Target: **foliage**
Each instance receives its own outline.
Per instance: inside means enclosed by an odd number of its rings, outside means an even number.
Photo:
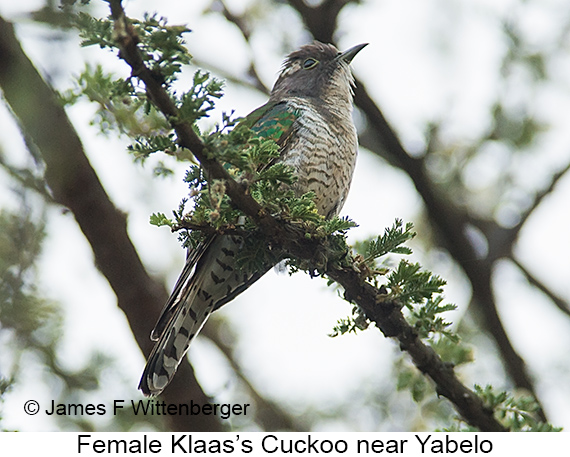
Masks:
[[[357,333],[358,330],[364,330],[368,328],[369,322],[364,314],[358,306],[353,306],[351,315],[346,318],[339,319],[329,335],[331,337],[335,337],[349,333]]]
[[[510,431],[519,432],[554,432],[561,431],[561,428],[537,420],[536,415],[539,407],[535,399],[522,395],[513,395],[503,391],[497,392],[492,386],[488,385],[484,387],[475,384],[475,390],[480,397],[484,400],[487,407],[493,410],[495,415]],[[448,431],[474,431],[472,427],[466,426],[459,422],[453,427],[444,430]]]
[[[421,338],[430,338],[433,342],[438,341],[442,338],[447,338],[454,343],[458,343],[459,337],[449,329],[450,324],[443,319],[440,314],[455,309],[455,305],[443,304],[442,291],[446,281],[428,271],[424,271],[418,263],[410,263],[402,258],[396,268],[392,269],[386,266],[379,268],[376,262],[389,254],[411,254],[412,250],[404,244],[415,236],[412,223],[403,224],[398,218],[391,227],[385,229],[384,234],[372,239],[357,244],[356,248],[359,253],[356,257],[356,265],[358,269],[367,271],[368,280],[385,292],[386,301],[396,301],[408,309],[410,322],[415,328]],[[359,329],[366,328],[365,320],[359,309],[355,307],[350,317],[339,320],[330,336],[335,336],[350,332],[355,332]]]
[[[290,186],[295,182],[294,170],[277,161],[280,152],[274,140],[261,138],[249,129],[248,123],[224,113],[221,127],[201,136],[210,156],[221,162],[235,180],[241,183],[247,190],[271,215],[303,226],[308,238],[330,237],[335,248],[325,263],[346,254],[348,250],[344,237],[347,230],[356,225],[351,221],[335,218],[327,222],[317,211],[311,194],[296,195]],[[179,56],[179,63],[188,64],[192,58],[183,45],[183,35],[189,29],[169,26],[165,19],[146,15],[142,21],[133,21],[133,26],[141,39],[141,51],[149,68],[164,75],[163,85],[169,89],[179,111],[180,120],[194,124],[197,120],[206,116],[214,106],[214,100],[221,96],[222,83],[210,77],[208,73],[201,70],[195,71],[192,88],[180,95],[170,89],[181,69],[181,65],[171,65],[173,56]],[[153,214],[150,223],[160,226],[167,225],[174,230],[182,230],[180,238],[185,247],[196,247],[210,231],[231,232],[238,227],[242,234],[256,232],[255,224],[234,206],[225,192],[225,184],[221,181],[207,179],[199,165],[191,165],[185,179],[190,188],[191,202],[184,198],[170,220],[163,214]],[[443,281],[427,272],[420,272],[420,266],[402,261],[397,269],[387,277],[388,297],[399,301],[411,309],[413,303],[419,303],[440,292]],[[376,260],[390,253],[410,255],[411,249],[403,244],[414,236],[411,222],[404,226],[399,220],[382,235],[363,244],[365,256],[358,260],[359,268],[370,268]],[[94,80],[100,83],[90,86],[96,93],[100,90],[122,97],[135,98],[133,104],[140,106],[145,103],[147,113],[152,111],[145,93],[136,87],[133,81],[104,75],[97,71]],[[158,151],[171,153],[177,149],[176,133],[171,129],[135,136],[131,149],[139,157],[146,157]],[[112,40],[112,27],[109,21],[96,19],[80,13],[76,20],[86,45],[98,45],[102,48],[112,48],[116,46]],[[276,260],[273,255],[265,259],[267,251],[247,242],[257,236],[246,236],[242,254],[244,267],[256,269]],[[425,333],[442,330],[445,325],[442,320],[435,321],[434,315],[449,309],[438,301],[428,301],[427,310],[416,316],[418,322],[434,319],[434,325],[424,325]],[[303,269],[312,271],[316,267],[290,260],[291,270]],[[97,99],[83,83],[83,93]],[[375,280],[379,272],[371,272],[370,279]],[[86,81],[88,76],[82,75],[79,81]],[[113,125],[122,126],[122,122],[116,121]],[[349,325],[351,332],[357,327]]]
[[[33,273],[34,264],[40,252],[42,242],[45,236],[44,227],[33,222],[30,214],[25,211],[17,214],[2,210],[0,214],[0,321],[4,330],[9,330],[16,347],[30,347],[42,351],[49,347],[53,347],[56,342],[56,335],[61,332],[61,318],[58,307],[54,304],[37,296]],[[19,357],[16,357],[13,365],[17,367]]]
[[[101,382],[105,374],[121,372],[110,357],[97,351],[86,354],[86,361],[82,367],[69,368],[60,357],[62,339],[65,335],[62,309],[59,304],[41,295],[36,268],[46,236],[46,232],[42,217],[34,216],[37,208],[32,209],[28,196],[29,190],[20,195],[19,212],[0,209],[0,347],[2,372],[0,376],[0,407],[4,398],[16,387],[30,378],[30,374],[39,370],[44,385],[48,388],[52,399],[56,404],[73,402],[87,404],[94,394],[100,399],[107,399],[101,392]],[[92,421],[80,416],[55,416],[62,429],[93,430],[97,428]],[[128,421],[113,420],[112,430],[129,430],[134,426],[131,416]],[[0,428],[2,423],[2,414],[0,409]]]
[[[45,236],[44,224],[33,219],[31,209],[22,198],[21,212],[16,213],[5,210],[0,210],[0,327],[2,335],[2,364],[4,368],[0,382],[0,398],[16,384],[29,375],[29,360],[36,360],[46,374],[46,384],[58,386],[59,394],[63,399],[72,396],[81,397],[87,392],[97,389],[102,370],[107,366],[109,361],[99,354],[93,354],[91,361],[83,368],[72,370],[66,369],[57,356],[61,338],[63,325],[61,309],[56,303],[41,296],[38,291],[35,267]]]
[[[475,390],[484,401],[489,408],[495,411],[495,415],[512,431],[532,431],[536,432],[555,431],[560,431],[561,429],[548,424],[543,423],[537,420],[535,414],[538,409],[538,405],[535,400],[527,396],[515,396],[503,391],[498,393],[489,385],[483,387],[476,385]]]
[[[10,391],[14,384],[14,380],[2,377],[0,377],[0,432],[9,431],[2,426],[3,419],[2,408],[3,404],[5,400],[5,394]]]
[[[212,157],[223,163],[226,168],[272,215],[302,227],[309,239],[327,240],[329,249],[323,262],[335,262],[365,272],[367,281],[384,292],[387,300],[398,301],[407,311],[407,317],[421,338],[427,339],[444,360],[455,365],[468,362],[472,356],[472,351],[461,343],[441,314],[453,309],[455,305],[445,304],[441,292],[446,281],[422,269],[420,265],[403,259],[393,268],[389,266],[389,255],[410,255],[412,250],[405,244],[415,236],[412,224],[405,224],[398,220],[380,236],[356,245],[354,254],[346,245],[345,232],[355,225],[351,220],[336,218],[325,220],[316,213],[311,194],[297,196],[287,187],[296,180],[292,171],[274,160],[278,157],[277,147],[272,141],[259,139],[237,119],[224,115],[222,125],[213,132],[201,135]],[[106,74],[101,67],[87,67],[77,80],[77,87],[62,96],[65,102],[72,103],[83,96],[100,105],[94,123],[106,134],[113,129],[132,138],[131,150],[136,160],[142,161],[161,151],[181,161],[192,161],[190,153],[181,149],[167,119],[157,112],[136,79]],[[243,268],[255,269],[279,259],[273,255],[269,256],[254,224],[231,204],[222,181],[208,180],[199,166],[190,165],[186,178],[190,188],[190,199],[184,198],[170,219],[162,213],[153,214],[150,220],[152,224],[178,230],[183,246],[196,247],[210,232],[231,233],[244,237]],[[216,99],[221,96],[222,84],[200,69],[195,72],[191,89],[181,93],[174,89],[176,80],[183,67],[191,62],[191,57],[184,45],[183,35],[189,31],[185,26],[169,26],[165,19],[146,14],[142,21],[133,21],[145,62],[159,81],[167,88],[180,113],[180,121],[195,122],[209,115]],[[504,393],[496,394],[489,388],[477,388],[477,392],[511,430],[544,430],[550,427],[537,422],[532,414],[537,408],[527,399],[515,399]],[[499,102],[492,110],[494,125],[485,142],[500,138],[519,148],[528,147],[541,125],[524,113],[516,119]],[[115,49],[111,22],[79,13],[74,24],[82,31],[84,45],[97,45],[102,48]],[[432,390],[430,384],[415,368],[401,369],[397,386],[409,390],[416,401],[423,401]],[[367,318],[356,305],[347,319],[341,319],[333,331],[334,336],[368,327]],[[544,78],[545,64],[539,53],[522,56],[537,70],[536,78]],[[312,265],[292,259],[289,263],[291,271],[304,270],[317,275],[322,264]],[[170,174],[168,167],[162,161],[154,168],[157,175]]]
[[[108,135],[114,130],[131,138],[133,143],[129,148],[136,160],[143,162],[153,153],[160,151],[173,156],[178,160],[193,160],[188,151],[178,147],[176,136],[168,120],[158,112],[136,79],[105,72],[101,66],[94,67],[87,65],[77,79],[76,87],[62,94],[63,103],[75,103],[79,98],[85,97],[99,106],[96,116],[92,123],[98,126],[100,131]],[[173,85],[184,65],[190,64],[191,56],[185,46],[183,36],[190,31],[186,27],[169,25],[165,18],[160,18],[155,15],[145,14],[142,20],[134,20],[132,24],[140,40],[139,46],[145,63],[157,78],[168,90],[180,113],[180,121],[186,121],[193,124],[198,120],[207,116],[214,106],[213,100],[221,96],[222,82],[211,77],[208,72],[199,69],[194,72],[192,85],[188,90],[178,93]],[[83,46],[96,45],[103,49],[117,50],[113,36],[113,26],[111,20],[95,18],[86,13],[80,12],[74,16],[73,23],[79,31]],[[163,176],[172,172],[161,160],[154,170],[156,175]]]
[[[164,117],[158,114],[156,110],[150,109],[146,100],[134,87],[131,79],[123,79],[111,74],[107,74],[101,65],[93,67],[88,64],[76,80],[76,87],[65,92],[62,96],[62,101],[67,104],[72,104],[78,101],[81,97],[85,97],[98,106],[95,117],[91,123],[99,128],[100,132],[108,136],[114,130],[133,138],[137,138],[145,135],[152,134],[151,138],[159,140],[162,132],[168,130],[169,126]],[[155,150],[165,150],[169,145],[163,143]],[[140,158],[146,156],[141,154]]]
[[[131,24],[134,28],[138,36],[140,49],[145,63],[161,82],[168,85],[174,81],[177,75],[181,70],[183,65],[190,63],[191,57],[184,45],[183,34],[191,31],[184,26],[176,26],[168,25],[167,20],[154,14],[145,13],[143,20],[132,20]],[[99,19],[80,11],[75,17],[75,24],[83,40],[81,44],[85,46],[97,45],[103,49],[116,49],[112,22],[107,19]]]
[[[186,28],[168,26],[165,20],[146,15],[142,21],[132,21],[141,39],[140,49],[146,64],[168,91],[178,110],[178,118],[168,122],[189,122],[201,136],[209,157],[219,161],[229,173],[270,215],[302,228],[308,239],[321,239],[326,249],[318,260],[307,261],[291,258],[288,262],[291,271],[305,270],[312,275],[325,275],[325,266],[331,262],[363,272],[365,279],[380,290],[390,302],[398,303],[408,311],[408,318],[420,338],[430,341],[435,349],[441,351],[455,363],[466,363],[472,354],[459,344],[459,338],[440,314],[454,309],[455,305],[443,304],[442,290],[445,280],[404,259],[393,269],[378,263],[389,254],[408,255],[413,251],[404,244],[415,236],[412,224],[398,220],[379,237],[359,244],[360,253],[353,254],[346,242],[346,231],[355,225],[352,221],[336,218],[329,222],[317,213],[312,194],[296,195],[291,186],[295,181],[294,171],[278,161],[279,151],[274,140],[259,138],[245,123],[224,114],[222,124],[211,133],[203,134],[195,126],[196,121],[207,116],[214,106],[214,101],[221,96],[222,83],[210,77],[208,73],[198,70],[194,73],[192,88],[179,95],[171,88],[183,64],[190,63],[191,58],[183,45],[182,34],[188,32]],[[180,233],[180,240],[185,247],[195,248],[211,233],[233,234],[244,239],[239,259],[243,269],[260,272],[281,260],[285,255],[277,250],[267,249],[268,244],[253,222],[235,206],[227,195],[225,181],[209,179],[199,165],[190,165],[185,180],[190,186],[190,198],[184,198],[171,219],[160,213],[151,215],[151,224],[168,227]],[[140,159],[162,150],[175,155],[178,149],[175,130],[167,128],[163,131],[136,135],[131,149]],[[86,45],[98,44],[102,48],[113,47],[110,23],[99,20],[88,20],[79,15],[78,23],[82,26]],[[130,81],[116,79],[105,83],[114,88],[122,88],[118,95],[133,98],[148,113],[154,111],[147,96]],[[358,307],[353,307],[352,315],[339,321],[330,336],[336,336],[368,327],[367,318]],[[399,386],[409,388],[415,400],[420,401],[429,389],[425,379],[401,372]],[[99,80],[108,81],[103,75]]]
[[[378,236],[376,239],[365,241],[362,245],[360,249],[365,251],[363,262],[371,265],[373,261],[390,253],[399,254],[404,254],[408,255],[412,253],[411,249],[403,244],[413,238],[417,234],[411,230],[413,229],[413,223],[407,223],[404,229],[402,229],[402,221],[398,219],[391,228],[386,228],[384,232],[383,236]]]

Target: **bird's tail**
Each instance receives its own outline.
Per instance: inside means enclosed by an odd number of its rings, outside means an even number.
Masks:
[[[208,239],[189,255],[184,269],[173,290],[152,333],[151,338],[157,341],[148,359],[138,388],[147,396],[159,395],[171,381],[192,340],[199,332],[212,312],[238,295],[264,274],[271,266],[254,273],[243,273],[236,264],[236,257],[242,243],[239,238],[217,235]]]
[[[192,340],[199,332],[211,313],[214,304],[212,300],[206,300],[198,296],[203,282],[205,272],[188,272],[184,270],[182,275],[191,275],[186,277],[181,276],[178,282],[183,281],[183,286],[177,295],[171,296],[172,306],[165,309],[152,334],[153,339],[158,339],[147,361],[139,386],[145,396],[158,396],[171,381]],[[165,317],[169,319],[164,323]]]

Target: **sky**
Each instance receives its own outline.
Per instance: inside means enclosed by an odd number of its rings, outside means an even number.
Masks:
[[[461,145],[488,129],[488,109],[499,89],[515,105],[532,96],[534,110],[554,126],[543,139],[545,148],[522,158],[517,178],[534,188],[541,188],[550,172],[570,160],[570,131],[567,127],[570,104],[567,63],[562,52],[548,62],[554,81],[534,94],[525,93],[525,75],[521,73],[519,85],[498,88],[498,68],[506,48],[499,17],[515,17],[539,50],[552,40],[552,30],[562,27],[564,1],[521,2],[514,0],[385,0],[363,2],[362,6],[346,8],[340,19],[339,45],[343,49],[365,41],[371,44],[353,61],[353,70],[378,102],[407,149],[421,150],[425,122],[446,118],[446,136]],[[327,288],[325,281],[298,274],[291,277],[271,271],[254,286],[222,311],[238,335],[238,359],[259,390],[287,402],[296,412],[315,404],[334,406],[360,385],[390,374],[390,359],[398,352],[396,345],[374,330],[333,339],[327,336],[337,320],[350,314],[350,307]],[[90,248],[71,217],[54,207],[49,210],[49,234],[40,265],[41,290],[63,304],[67,316],[61,358],[72,367],[85,362],[91,349],[104,350],[120,360],[125,377],[135,390],[144,362],[108,284],[94,268]],[[172,179],[151,180],[152,167],[135,167],[125,150],[128,140],[104,137],[89,123],[94,108],[83,102],[68,110],[87,149],[88,156],[116,206],[128,213],[130,234],[147,268],[173,285],[185,259],[174,234],[148,225],[149,214],[156,212],[170,213],[187,191],[181,165]],[[211,2],[162,0],[159,12],[173,23],[187,23],[193,31],[188,37],[188,46],[198,62],[242,74],[253,55],[265,85],[272,86],[284,55],[308,39],[295,17],[267,17],[267,27],[255,33],[249,50],[238,32],[217,14],[200,15]],[[517,270],[505,262],[495,270],[500,312],[516,346],[536,374],[546,371],[568,373],[566,350],[570,341],[569,324],[539,294],[525,286]],[[397,218],[412,222],[420,217],[421,203],[408,177],[365,151],[361,151],[348,201],[342,212],[360,224],[349,236],[352,241],[380,233]],[[25,15],[43,2],[30,0],[11,2],[0,0],[0,14],[14,21],[28,55],[60,91],[71,86],[87,60],[100,62],[120,73],[126,70],[112,55],[96,49],[80,49],[75,41],[44,40],[50,33],[26,20]],[[569,227],[566,199],[570,192],[570,179],[565,179],[532,217],[517,246],[517,255],[562,296],[570,297],[568,257],[570,250],[569,240],[561,240],[555,251],[549,247],[553,227]],[[198,338],[188,354],[206,391],[222,398],[227,395],[228,371],[226,363],[206,341]],[[457,316],[463,314],[470,295],[465,280],[443,253],[424,252],[418,243],[413,258],[448,280],[445,299],[460,306]],[[48,419],[26,417],[19,406],[32,393],[45,400],[48,390],[30,382],[8,397],[5,409],[6,426],[30,431],[49,430],[54,426]],[[556,376],[544,376],[538,385],[554,425],[570,426],[570,389],[556,384]],[[262,94],[229,83],[210,122],[220,122],[222,110],[244,115],[266,101]],[[500,151],[492,150],[466,172],[466,183],[476,192],[500,180]],[[1,144],[14,163],[26,163],[27,153],[7,110],[0,106]],[[497,365],[474,364],[468,373],[477,382],[488,383]],[[155,1],[125,1],[127,12],[135,17],[158,8]],[[106,385],[115,396],[133,394],[115,390],[112,376]],[[1,192],[0,205],[15,205],[6,192]],[[248,2],[227,1],[236,13]],[[61,59],[49,59],[55,53],[66,56],[63,68]],[[282,41],[290,43],[292,49],[282,49]],[[487,166],[490,160],[498,162],[498,167]],[[287,21],[287,31],[282,31],[281,22]],[[508,221],[508,204],[502,217]]]

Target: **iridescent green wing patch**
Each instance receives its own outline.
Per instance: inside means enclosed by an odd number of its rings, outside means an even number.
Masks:
[[[262,138],[272,139],[279,144],[283,143],[291,129],[294,122],[298,116],[297,112],[289,107],[283,102],[275,105],[270,108],[262,107],[252,113],[254,117],[261,111],[262,113],[258,119],[253,124],[251,129]],[[263,112],[264,108],[267,111]]]

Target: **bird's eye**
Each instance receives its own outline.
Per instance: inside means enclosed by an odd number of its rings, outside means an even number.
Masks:
[[[315,67],[318,63],[318,61],[312,58],[307,58],[303,63],[303,68],[306,69],[310,69]]]

